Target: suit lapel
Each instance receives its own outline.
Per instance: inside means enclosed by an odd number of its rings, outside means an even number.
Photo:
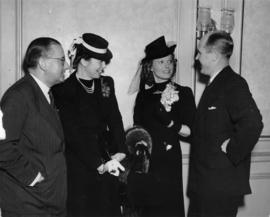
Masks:
[[[220,92],[223,88],[224,81],[229,74],[230,74],[231,69],[228,65],[228,67],[225,67],[217,76],[205,89],[202,95],[199,103],[198,108],[199,113],[204,111],[208,109],[208,107],[213,100],[218,96]]]
[[[63,138],[63,132],[59,116],[57,110],[52,107],[47,100],[42,91],[38,85],[33,78],[29,75],[27,77],[30,83],[33,88],[35,99],[37,109],[42,117],[51,125],[60,137],[61,138]]]
[[[205,109],[205,105],[206,105],[209,98],[209,86],[206,86],[200,99],[197,110],[198,110],[198,112],[203,110],[204,107]]]

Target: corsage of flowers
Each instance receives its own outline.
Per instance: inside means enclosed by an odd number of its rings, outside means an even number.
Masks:
[[[0,111],[0,140],[1,140],[6,138],[6,134],[5,130],[3,126],[3,121],[2,120],[3,114],[1,110]]]
[[[110,90],[111,92],[109,85],[105,82],[104,84],[103,82],[103,78],[101,81],[101,88],[102,96],[105,97],[109,97],[110,95]]]
[[[161,103],[164,107],[167,112],[170,112],[173,103],[179,100],[179,94],[178,96],[179,91],[177,91],[175,86],[171,83],[168,83],[165,88],[161,95],[161,99],[160,101]]]

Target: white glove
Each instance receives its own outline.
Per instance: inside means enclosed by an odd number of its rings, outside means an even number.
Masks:
[[[112,175],[117,176],[119,176],[120,172],[121,171],[125,171],[125,169],[116,159],[112,159],[114,160],[107,161],[104,166],[104,170],[108,172]]]
[[[113,155],[112,154],[111,159],[114,159],[118,161],[119,162],[121,162],[126,156],[126,154],[122,153],[117,153]]]
[[[3,114],[1,110],[0,111],[0,140],[7,138],[6,137],[6,133],[4,127],[3,129],[3,124],[2,120]]]

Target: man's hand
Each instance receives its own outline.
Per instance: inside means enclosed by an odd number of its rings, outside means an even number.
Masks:
[[[32,187],[36,185],[38,183],[43,181],[44,179],[44,178],[40,172],[38,172],[38,174],[34,180],[29,186]]]
[[[221,150],[225,153],[227,153],[227,146],[230,140],[231,139],[226,139],[228,140],[225,140],[221,146]]]
[[[190,128],[186,125],[182,124],[181,128],[179,132],[179,135],[185,137],[186,137],[190,136],[191,132]]]

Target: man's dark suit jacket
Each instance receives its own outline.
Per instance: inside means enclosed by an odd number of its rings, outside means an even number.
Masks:
[[[262,117],[250,92],[247,83],[241,76],[237,74],[228,66],[221,71],[209,86],[205,89],[198,106],[193,132],[193,140],[191,148],[190,168],[188,188],[188,194],[194,193],[201,194],[209,194],[242,195],[252,193],[249,182],[250,172],[250,160],[251,152],[257,142],[263,127]],[[230,138],[227,148],[227,153],[224,153],[221,149],[222,142]]]
[[[0,141],[0,207],[5,211],[24,215],[43,216],[57,215],[61,216],[65,214],[66,191],[66,164],[64,156],[64,139],[61,124],[57,113],[48,102],[41,90],[31,75],[26,75],[7,90],[1,101],[1,106],[3,113],[3,124],[7,134],[6,139]],[[44,180],[32,187],[28,186],[33,182],[39,171],[44,176]]]

